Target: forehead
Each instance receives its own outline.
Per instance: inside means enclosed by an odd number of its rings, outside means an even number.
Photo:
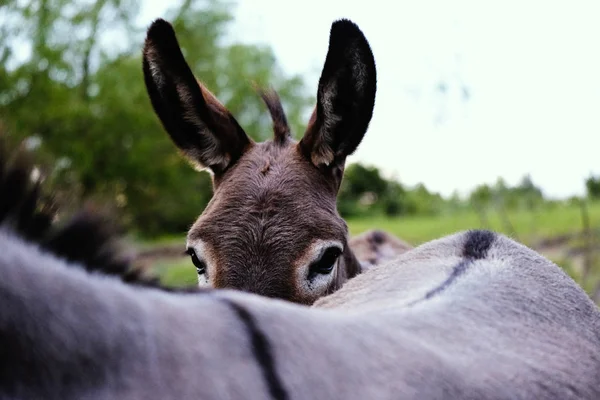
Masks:
[[[346,225],[336,212],[336,190],[334,182],[301,155],[294,142],[290,141],[286,144],[278,145],[269,141],[254,145],[216,185],[213,198],[190,232],[190,239],[201,238],[206,241],[215,236],[222,237],[242,231],[247,234],[265,236],[278,235],[280,240],[285,240],[289,237],[295,240],[328,239],[336,239],[345,234]]]

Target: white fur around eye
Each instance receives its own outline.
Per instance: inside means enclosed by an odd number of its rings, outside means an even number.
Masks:
[[[212,257],[209,255],[211,254],[206,243],[201,240],[197,239],[197,240],[187,242],[187,248],[192,248],[196,254],[198,259],[204,262],[205,266],[205,270],[203,274],[197,273],[198,287],[207,287],[211,286],[211,280],[210,278],[214,269],[212,265]]]
[[[207,275],[206,277],[206,273],[202,274],[197,274],[198,286],[202,288],[202,287],[206,287],[210,286],[210,284]]]
[[[337,241],[316,240],[308,247],[305,253],[297,262],[296,266],[298,286],[306,295],[319,295],[325,292],[336,275],[341,256],[337,259],[331,272],[327,274],[318,274],[311,276],[310,271],[310,266],[320,258],[329,247],[337,247],[343,252],[343,247],[341,242]]]

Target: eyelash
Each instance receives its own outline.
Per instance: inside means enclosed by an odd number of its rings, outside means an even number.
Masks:
[[[193,248],[187,248],[186,252],[190,257],[192,262],[196,268],[198,274],[205,274],[206,272],[206,263],[199,258]]]
[[[310,271],[311,275],[323,274],[324,275],[331,273],[337,261],[342,253],[342,250],[338,247],[329,247],[324,251],[319,259],[310,266]]]

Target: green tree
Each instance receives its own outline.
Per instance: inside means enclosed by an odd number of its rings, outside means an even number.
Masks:
[[[381,175],[379,170],[373,166],[366,166],[360,163],[353,163],[346,167],[343,179],[338,196],[338,209],[342,216],[350,216],[357,215],[372,210],[372,206],[376,204],[386,191],[388,187],[388,182]]]
[[[480,219],[481,225],[488,228],[491,226],[487,215],[488,208],[492,205],[492,202],[494,197],[492,188],[486,184],[481,184],[476,187],[470,194],[469,199],[470,204],[474,207],[478,214]]]
[[[467,207],[467,203],[460,195],[458,191],[459,190],[454,190],[451,195],[447,201],[448,209],[453,212],[455,212],[463,210]]]
[[[298,137],[304,133],[304,129],[308,121],[304,119],[307,108],[315,104],[315,97],[308,94],[300,76],[287,76],[278,65],[271,49],[265,46],[236,43],[224,44],[222,39],[226,38],[227,28],[233,19],[230,13],[231,4],[212,0],[200,3],[187,0],[180,6],[167,11],[168,19],[172,22],[184,55],[193,72],[219,99],[232,113],[248,134],[256,140],[264,140],[272,136],[271,120],[261,100],[254,91],[253,82],[262,87],[274,87],[280,96],[293,132]],[[202,25],[197,24],[202,20]]]
[[[349,195],[357,198],[366,193],[370,192],[377,196],[383,195],[387,187],[387,181],[382,177],[380,172],[377,167],[364,165],[359,163],[353,163],[346,168],[342,185],[343,186],[342,190]]]
[[[543,193],[541,189],[536,186],[533,182],[530,175],[525,175],[522,179],[519,185],[514,188],[515,194],[521,199],[523,206],[529,210],[531,210],[543,203],[544,199]]]
[[[41,143],[37,151],[55,161],[49,176],[87,197],[117,205],[124,218],[145,234],[186,231],[189,225],[202,210],[211,196],[210,179],[207,173],[198,174],[181,158],[154,114],[145,89],[141,65],[141,51],[145,28],[135,26],[134,22],[139,13],[139,0],[109,0],[68,2],[64,0],[26,0],[12,3],[2,9],[6,24],[0,25],[2,33],[11,33],[0,36],[0,56],[4,62],[0,67],[0,118],[10,133],[21,138],[37,138]],[[270,119],[263,104],[253,90],[252,81],[277,88],[296,136],[301,134],[306,121],[300,120],[314,100],[306,94],[302,79],[297,76],[288,77],[278,66],[269,47],[232,43],[228,36],[228,26],[232,22],[231,5],[218,1],[185,1],[168,11],[166,18],[173,22],[186,58],[195,74],[232,112],[251,136],[259,141],[271,135]],[[32,48],[31,54],[23,59],[14,49]]]
[[[409,214],[434,215],[438,213],[443,209],[445,202],[441,195],[437,193],[430,192],[423,183],[419,183],[412,189],[406,191],[406,212]]]
[[[471,193],[469,197],[470,202],[475,205],[482,208],[486,208],[490,206],[492,202],[493,198],[493,190],[489,185],[485,184],[481,184],[476,187]]]
[[[389,216],[395,216],[404,214],[408,211],[408,207],[406,203],[406,191],[404,187],[400,183],[395,180],[389,180],[387,183],[387,187],[385,192],[381,200],[382,204],[381,205],[385,214]]]
[[[592,199],[600,199],[600,177],[590,176],[585,180],[586,192],[587,190],[587,196]]]

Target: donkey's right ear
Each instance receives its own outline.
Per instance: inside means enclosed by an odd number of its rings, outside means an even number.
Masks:
[[[316,166],[324,166],[342,165],[347,157],[355,151],[365,134],[373,114],[376,91],[376,69],[374,57],[368,42],[361,30],[351,21],[344,19],[333,22],[330,32],[329,47],[319,82],[317,96],[317,103],[306,131],[299,145],[304,154]]]
[[[199,84],[184,58],[172,26],[162,19],[157,19],[148,29],[143,52],[143,69],[146,87],[153,107],[163,126],[173,141],[191,162],[201,169],[208,168],[214,173],[221,173],[235,162],[248,148],[253,143],[231,114],[206,88]]]

